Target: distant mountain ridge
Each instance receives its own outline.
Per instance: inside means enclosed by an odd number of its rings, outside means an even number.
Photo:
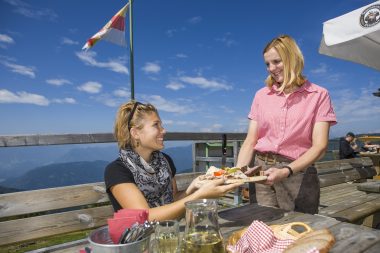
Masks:
[[[80,162],[62,163],[52,164],[36,168],[28,172],[24,175],[16,178],[11,178],[4,181],[1,184],[6,187],[27,190],[33,190],[47,188],[59,187],[71,185],[82,184],[103,181],[104,169],[108,162],[104,161],[93,161],[89,162]]]
[[[19,177],[23,175],[27,172],[35,168],[56,163],[76,162],[102,160],[110,162],[118,157],[118,148],[116,144],[90,144],[85,146],[71,145],[44,146],[28,147],[13,147],[0,149],[0,183],[5,180],[13,177]],[[184,170],[192,167],[192,153],[191,145],[183,146],[168,148],[163,151],[171,155],[177,167]]]
[[[118,155],[117,150],[107,147],[101,148],[75,148],[66,150],[64,155],[54,158],[58,161],[63,160],[67,162],[58,162],[40,166],[29,170],[22,175],[14,177],[9,177],[0,183],[0,193],[12,192],[22,190],[31,190],[81,184],[97,182],[103,181],[104,170],[109,162],[117,158]],[[177,173],[192,171],[192,150],[191,145],[187,146],[169,148],[163,151],[171,156],[177,168]],[[109,160],[79,161],[74,161],[85,157],[86,159],[105,158]]]

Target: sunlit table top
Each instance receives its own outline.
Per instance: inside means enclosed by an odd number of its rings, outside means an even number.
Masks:
[[[375,252],[380,252],[380,230],[373,229],[367,227],[339,221],[333,218],[320,215],[314,215],[295,212],[286,212],[280,209],[268,207],[260,206],[256,204],[250,204],[244,206],[226,209],[219,212],[219,225],[224,239],[227,239],[233,232],[249,226],[254,220],[260,220],[269,225],[276,224],[284,224],[292,222],[304,222],[314,229],[328,228],[334,235],[336,239],[336,242],[330,252],[338,252],[353,253],[364,252],[368,253]],[[58,251],[51,251],[60,253],[77,252],[89,244],[83,244]],[[184,228],[182,223],[181,230],[185,229]]]

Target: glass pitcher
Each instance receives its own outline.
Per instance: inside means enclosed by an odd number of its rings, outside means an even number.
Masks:
[[[224,253],[225,251],[223,241],[218,222],[217,207],[218,207],[216,199],[202,199],[200,200],[190,201],[185,203],[186,209],[186,224],[185,231],[181,245],[181,253]]]

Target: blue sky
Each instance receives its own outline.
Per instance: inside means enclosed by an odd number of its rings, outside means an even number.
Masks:
[[[245,132],[247,128],[247,117],[254,93],[264,85],[263,81],[267,75],[262,56],[262,48],[274,37],[281,34],[289,34],[295,38],[304,54],[305,60],[305,73],[309,80],[329,89],[339,122],[331,130],[330,137],[340,136],[349,131],[357,133],[380,132],[380,99],[371,94],[380,87],[379,71],[357,64],[318,54],[323,22],[373,2],[360,0],[283,1],[172,0],[134,0],[135,96],[137,100],[151,103],[158,107],[163,122],[168,131],[178,131]],[[87,54],[81,50],[87,39],[105,25],[108,21],[127,1],[53,0],[0,0],[0,99],[1,135],[25,134],[84,133],[112,132],[115,115],[119,105],[130,99],[129,70],[129,49],[101,40]]]

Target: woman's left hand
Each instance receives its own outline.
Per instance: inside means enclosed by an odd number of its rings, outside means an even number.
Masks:
[[[264,171],[264,175],[267,176],[267,180],[264,182],[263,183],[267,185],[272,185],[277,182],[279,182],[288,177],[289,172],[285,169],[275,168],[276,167],[272,167]]]

